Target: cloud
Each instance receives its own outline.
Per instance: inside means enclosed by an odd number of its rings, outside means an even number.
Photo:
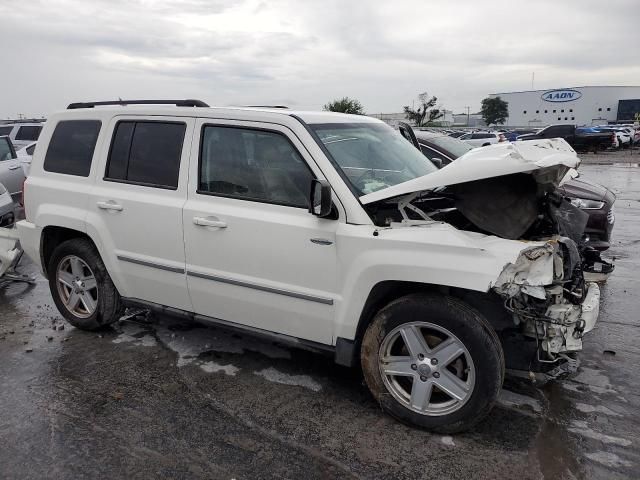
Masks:
[[[398,111],[424,90],[439,97],[444,106],[460,112],[467,105],[476,110],[482,98],[491,92],[529,89],[532,71],[536,71],[536,87],[545,88],[592,84],[628,84],[638,78],[640,69],[634,49],[640,39],[636,25],[636,1],[622,0],[608,4],[593,0],[518,2],[503,0],[471,1],[422,0],[349,2],[338,0],[242,0],[235,2],[220,0],[75,0],[25,1],[6,0],[0,4],[4,27],[0,33],[7,70],[0,80],[2,92],[9,92],[0,108],[0,115],[45,115],[75,100],[135,97],[200,97],[213,104],[285,103],[304,108],[319,108],[330,99],[347,95],[360,99],[369,112]]]

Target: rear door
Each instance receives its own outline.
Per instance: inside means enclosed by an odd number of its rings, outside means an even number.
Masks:
[[[22,190],[22,185],[25,177],[20,162],[17,158],[15,150],[8,137],[0,137],[0,181],[11,195],[15,201]]]
[[[95,188],[91,191],[86,225],[103,244],[103,249],[110,257],[109,262],[120,285],[121,293],[126,296],[184,310],[192,310],[187,290],[182,219],[182,211],[186,198],[190,146],[193,132],[194,118],[156,116],[116,116],[109,124],[107,134],[110,141],[104,143]]]
[[[321,219],[308,212],[308,198],[312,178],[323,178],[319,170],[296,136],[285,127],[272,124],[205,120],[198,120],[192,155],[199,151],[199,159],[192,158],[188,199],[184,212],[186,256],[189,289],[195,312],[205,316],[331,345],[337,283],[336,230],[340,221],[336,210],[336,219]]]

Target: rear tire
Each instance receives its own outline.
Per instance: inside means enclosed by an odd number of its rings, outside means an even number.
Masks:
[[[505,365],[503,352],[497,334],[480,313],[456,298],[434,294],[418,293],[399,298],[380,310],[366,330],[361,347],[361,362],[365,380],[372,394],[386,412],[404,423],[441,433],[454,433],[468,430],[489,414],[503,385]]]
[[[117,321],[122,315],[124,311],[120,296],[112,281],[102,260],[95,247],[87,238],[75,238],[64,242],[56,247],[50,259],[47,272],[48,273],[50,290],[55,304],[62,316],[75,327],[84,330],[95,330]]]

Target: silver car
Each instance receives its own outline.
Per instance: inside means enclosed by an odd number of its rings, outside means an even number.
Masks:
[[[25,176],[20,159],[18,157],[11,141],[7,136],[0,136],[0,182],[6,189],[12,197],[14,202],[18,201],[21,195]]]

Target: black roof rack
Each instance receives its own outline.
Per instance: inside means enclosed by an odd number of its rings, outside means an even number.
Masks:
[[[191,99],[187,99],[183,100],[121,100],[111,101],[89,102],[78,102],[69,104],[67,109],[71,109],[92,108],[96,106],[100,106],[119,105],[123,106],[128,105],[173,105],[181,107],[209,107],[209,105],[199,100]]]
[[[284,105],[247,105],[246,108],[264,108],[283,109],[289,109],[289,107]]]

